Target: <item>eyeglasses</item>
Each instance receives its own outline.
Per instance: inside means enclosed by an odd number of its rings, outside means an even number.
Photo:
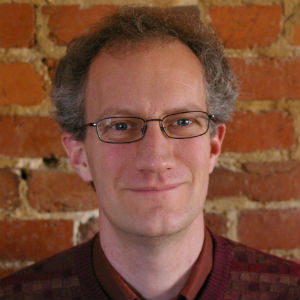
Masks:
[[[164,116],[162,119],[150,119],[146,120],[139,117],[109,117],[101,119],[94,123],[88,123],[83,126],[88,126],[95,127],[99,138],[102,142],[116,144],[130,143],[138,141],[142,139],[146,132],[148,122],[156,121],[160,122],[160,128],[167,137],[175,139],[185,139],[197,137],[206,134],[209,128],[210,121],[214,121],[215,116],[202,111],[188,111],[184,112],[175,113]]]

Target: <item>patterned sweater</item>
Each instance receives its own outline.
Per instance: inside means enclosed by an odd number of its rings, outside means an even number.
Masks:
[[[300,299],[300,266],[296,263],[263,253],[217,235],[212,235],[214,246],[213,268],[204,285],[200,290],[195,299],[208,300],[228,300],[247,299],[251,300],[262,299],[273,300],[271,299],[287,300]],[[93,240],[72,248],[20,271],[0,281],[0,299],[28,299],[33,300],[74,299],[113,299],[102,287],[95,275],[92,262],[92,250]]]

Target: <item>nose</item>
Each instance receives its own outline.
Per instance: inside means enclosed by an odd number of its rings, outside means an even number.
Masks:
[[[147,173],[162,173],[174,167],[174,140],[167,137],[161,129],[160,124],[157,120],[152,120],[155,122],[147,122],[147,129],[143,138],[143,139],[136,143],[137,148],[136,157],[136,166],[138,170]]]

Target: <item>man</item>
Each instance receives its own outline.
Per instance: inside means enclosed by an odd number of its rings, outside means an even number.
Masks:
[[[53,97],[57,112],[57,119],[63,130],[62,141],[72,165],[83,180],[93,184],[99,201],[100,231],[93,240],[57,255],[17,273],[1,281],[0,299],[217,299],[298,299],[300,275],[298,264],[262,253],[213,234],[204,225],[203,208],[207,192],[209,178],[220,154],[226,127],[236,96],[234,79],[215,36],[201,23],[195,28],[184,16],[173,18],[169,11],[149,8],[125,8],[109,18],[93,32],[72,42],[58,68],[54,86]]]

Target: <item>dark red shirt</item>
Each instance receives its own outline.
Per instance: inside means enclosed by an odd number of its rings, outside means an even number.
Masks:
[[[100,245],[99,236],[98,234],[93,246],[93,263],[97,279],[102,287],[112,298],[117,299],[128,300],[143,299],[121,276],[112,266],[106,257]],[[185,285],[179,294],[174,300],[179,299],[185,299],[190,300],[194,299],[200,290],[212,269],[213,261],[213,252],[212,239],[209,231],[205,228],[205,235],[202,250],[197,260],[194,265],[190,275]]]

